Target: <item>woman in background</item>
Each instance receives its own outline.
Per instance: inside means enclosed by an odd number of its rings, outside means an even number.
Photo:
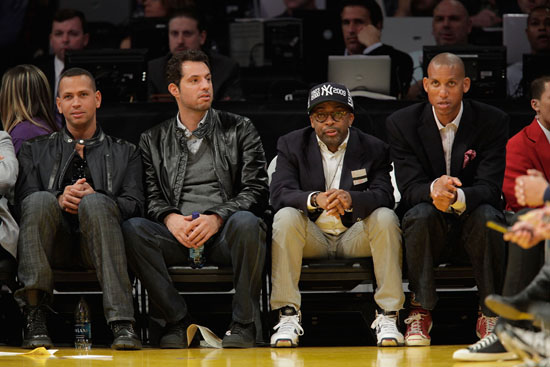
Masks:
[[[0,91],[0,115],[4,131],[10,133],[16,154],[23,142],[34,137],[51,133],[60,129],[54,119],[51,91],[46,77],[40,69],[32,65],[24,64],[13,67],[3,75]]]

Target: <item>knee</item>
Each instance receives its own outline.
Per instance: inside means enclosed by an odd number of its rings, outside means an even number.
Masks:
[[[97,193],[90,194],[83,197],[78,207],[79,219],[88,218],[97,218],[112,215],[118,218],[120,214],[117,206],[114,200],[103,194],[95,192]]]
[[[139,247],[142,242],[142,240],[145,236],[145,222],[147,219],[139,217],[134,217],[124,221],[121,226],[122,231],[124,238],[126,250],[132,250]]]
[[[399,221],[397,216],[394,211],[388,208],[382,207],[373,211],[367,219],[369,221],[383,229],[387,230],[391,229],[395,229],[399,230]]]
[[[423,226],[430,226],[439,218],[440,214],[437,208],[435,208],[432,204],[428,203],[421,203],[416,205],[412,208],[407,211],[404,216],[402,222],[403,230],[410,227]]]
[[[248,230],[252,230],[256,229],[260,227],[260,219],[252,213],[248,211],[238,211],[229,217],[226,225],[230,226],[234,226],[238,228],[242,228]]]
[[[500,211],[495,208],[491,205],[487,204],[483,204],[478,207],[472,211],[469,218],[477,223],[479,223],[485,227],[487,221],[491,220],[494,221],[504,222],[504,214]]]
[[[274,230],[279,229],[285,231],[293,227],[299,227],[303,223],[304,215],[299,210],[292,207],[285,207],[276,212],[274,217],[273,226]]]
[[[42,216],[44,212],[50,212],[55,210],[59,211],[60,209],[57,199],[52,193],[45,191],[39,191],[31,194],[26,197],[22,202],[22,217],[24,218],[27,216],[32,215],[38,213]]]

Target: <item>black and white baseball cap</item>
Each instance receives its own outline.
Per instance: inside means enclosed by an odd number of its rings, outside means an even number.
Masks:
[[[324,102],[331,101],[338,102],[347,106],[353,113],[354,107],[353,100],[351,96],[350,92],[347,87],[341,84],[336,83],[326,82],[312,87],[309,93],[308,100],[308,114],[318,105]]]

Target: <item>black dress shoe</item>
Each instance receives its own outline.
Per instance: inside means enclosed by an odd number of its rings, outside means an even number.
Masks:
[[[254,322],[247,324],[243,324],[236,322],[232,322],[230,328],[226,333],[222,341],[222,348],[250,348],[255,346],[256,332],[255,326]]]
[[[35,306],[26,305],[24,308],[25,323],[23,340],[22,344],[22,348],[29,349],[33,349],[39,347],[52,348],[53,344],[48,334],[48,331],[46,325],[46,317],[44,307],[43,305]]]
[[[138,350],[142,348],[142,344],[140,339],[133,327],[132,322],[128,321],[115,321],[111,323],[111,328],[114,336],[114,340],[111,346],[112,349],[121,350]]]

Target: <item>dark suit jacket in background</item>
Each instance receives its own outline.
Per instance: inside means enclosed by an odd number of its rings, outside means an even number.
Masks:
[[[239,67],[238,63],[228,57],[211,51],[208,55],[210,64],[214,95],[214,100],[218,101],[226,99],[235,100],[239,100],[243,98],[243,94],[239,74]],[[148,73],[149,95],[156,94],[168,94],[168,86],[165,75],[166,66],[171,54],[151,60],[148,64]]]
[[[539,125],[535,118],[531,124],[525,127],[508,141],[506,148],[507,154],[505,175],[502,189],[507,203],[506,210],[518,211],[524,207],[518,204],[515,195],[515,180],[518,176],[527,174],[527,169],[536,169],[544,174],[547,181],[550,180],[550,145],[546,136]]]
[[[32,63],[39,68],[45,75],[48,80],[51,90],[52,95],[55,90],[55,70],[54,61],[55,55],[47,55],[38,58]],[[54,101],[56,96],[53,95]]]
[[[341,217],[343,224],[348,227],[357,221],[362,220],[369,216],[371,212],[380,207],[393,208],[394,202],[393,188],[389,173],[392,169],[389,154],[389,147],[380,140],[357,129],[350,127],[350,135],[343,161],[342,172],[339,188],[351,193],[353,211]],[[315,221],[321,212],[309,213],[307,207],[307,199],[310,193],[315,191],[326,192],[321,152],[316,137],[316,133],[310,126],[290,133],[279,138],[277,163],[270,187],[271,203],[276,211],[284,207],[292,207],[307,213],[312,221]],[[352,171],[366,169],[368,181],[358,185],[353,185]]]
[[[501,205],[501,190],[505,166],[505,148],[508,136],[508,125],[509,117],[499,109],[476,101],[464,100],[464,111],[455,138],[452,150],[450,175],[461,179],[466,202],[466,214],[485,202],[499,209]],[[430,194],[430,186],[433,181],[447,172],[440,134],[432,110],[431,103],[425,102],[412,105],[397,111],[388,117],[386,123],[388,140],[391,146],[391,153],[394,164],[397,183],[402,197],[398,214],[404,214],[406,210],[422,202],[433,203]],[[469,150],[474,150],[477,156],[463,169],[465,153]]]
[[[384,55],[389,55],[391,60],[391,77],[390,94],[393,96],[398,96],[401,92],[402,96],[406,96],[412,78],[413,68],[413,63],[412,59],[408,54],[398,50],[388,45],[383,44],[383,45],[373,50],[367,56]]]

